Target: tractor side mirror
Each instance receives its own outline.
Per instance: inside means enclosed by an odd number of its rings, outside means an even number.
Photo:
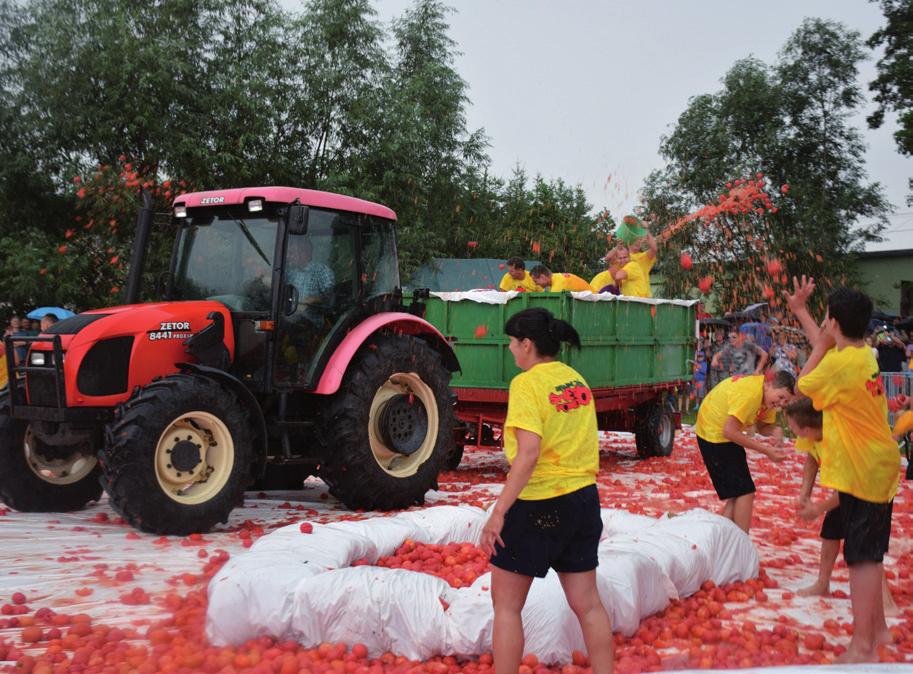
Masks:
[[[287,217],[287,226],[289,234],[294,235],[302,235],[307,233],[308,207],[298,204],[293,204],[288,208]]]

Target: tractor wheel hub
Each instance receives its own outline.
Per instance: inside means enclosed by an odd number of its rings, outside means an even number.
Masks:
[[[384,443],[391,451],[407,456],[412,454],[421,447],[428,431],[428,417],[423,403],[418,397],[410,394],[400,394],[389,399],[384,406],[379,419],[379,429]]]
[[[189,440],[181,440],[174,445],[171,452],[171,462],[175,470],[182,472],[191,472],[202,460],[200,452],[201,446]]]

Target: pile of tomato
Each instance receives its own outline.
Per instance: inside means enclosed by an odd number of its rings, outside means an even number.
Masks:
[[[376,562],[377,567],[398,568],[427,573],[443,579],[455,588],[468,587],[480,576],[489,571],[489,557],[477,547],[469,543],[452,543],[444,545],[418,543],[407,539],[392,555],[381,558]],[[364,560],[358,560],[354,565],[365,564]]]

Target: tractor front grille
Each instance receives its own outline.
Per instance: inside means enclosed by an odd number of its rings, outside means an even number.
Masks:
[[[30,405],[41,406],[55,407],[58,405],[57,397],[55,369],[51,367],[46,372],[36,368],[30,368],[26,377],[26,382],[29,400]],[[61,402],[61,406],[66,406],[66,401],[64,398]]]
[[[83,359],[77,374],[77,388],[84,394],[94,396],[103,396],[120,394],[127,392],[130,359],[134,341],[134,336],[123,336],[99,341],[91,347]]]

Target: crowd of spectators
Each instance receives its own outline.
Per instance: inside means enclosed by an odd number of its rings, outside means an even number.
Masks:
[[[693,379],[684,408],[697,407],[709,391],[726,378],[736,375],[748,375],[771,371],[785,371],[797,378],[809,354],[809,345],[799,329],[778,325],[774,319],[763,320],[733,317],[727,326],[723,320],[713,319],[712,324],[703,327],[693,362]],[[872,348],[882,373],[913,373],[913,331],[907,331],[886,323],[875,324],[865,339]]]
[[[31,319],[13,314],[3,332],[4,341],[0,343],[0,387],[7,384],[7,360],[12,356],[14,365],[18,366],[24,363],[28,348],[27,341],[15,341],[15,337],[27,337],[36,336],[45,331],[59,319],[54,313],[47,313],[40,319]],[[5,337],[12,337],[12,353],[7,353],[5,346]]]

